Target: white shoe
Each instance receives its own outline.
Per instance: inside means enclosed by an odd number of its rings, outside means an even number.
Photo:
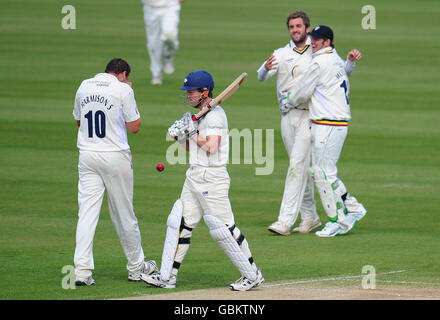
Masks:
[[[257,270],[256,278],[255,280],[251,280],[245,277],[240,278],[229,286],[231,290],[236,291],[247,291],[251,289],[255,288],[264,283],[264,277],[263,277],[260,269]]]
[[[89,278],[79,278],[77,277],[75,282],[75,286],[88,286],[95,285],[96,282],[95,281],[92,276],[87,277]]]
[[[293,232],[306,233],[308,233],[317,228],[321,226],[322,224],[319,218],[318,218],[314,220],[310,219],[306,219],[301,221],[299,226],[293,229]]]
[[[151,84],[154,85],[161,85],[162,83],[162,77],[160,76],[153,76],[151,80]]]
[[[129,274],[128,279],[130,281],[137,282],[141,281],[141,274],[144,274],[149,275],[153,273],[158,270],[156,262],[154,260],[150,260],[148,261],[144,261],[140,271],[137,272],[132,274]]]
[[[315,232],[316,235],[320,237],[333,237],[337,235],[341,231],[341,227],[337,222],[333,222],[329,221],[322,230]]]
[[[165,57],[164,60],[164,68],[163,70],[165,74],[170,74],[174,73],[175,69],[172,57]]]
[[[277,221],[273,223],[268,227],[268,230],[274,233],[281,235],[289,235],[291,234],[290,229],[286,224],[280,221]]]
[[[172,275],[168,281],[163,280],[161,277],[160,273],[156,273],[156,274],[149,275],[145,274],[141,274],[141,279],[148,284],[152,285],[153,286],[161,288],[172,289],[176,287],[176,276]]]

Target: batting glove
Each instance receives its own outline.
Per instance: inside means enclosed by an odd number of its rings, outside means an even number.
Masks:
[[[279,100],[279,109],[281,114],[284,115],[288,113],[293,106],[292,107],[289,103],[290,93],[288,92],[281,92]]]
[[[193,120],[191,115],[190,112],[186,112],[183,118],[183,126],[181,129],[181,133],[187,134],[190,138],[193,136],[198,133],[198,123],[197,119],[196,121]]]
[[[186,138],[186,135],[181,133],[181,129],[183,126],[184,125],[183,120],[178,120],[173,123],[173,124],[168,130],[169,135],[175,139],[180,143],[181,143],[185,142]]]
[[[179,133],[180,131],[179,126],[180,126],[182,121],[180,120],[178,120],[174,122],[173,125],[168,128],[168,132],[171,137],[176,137]]]

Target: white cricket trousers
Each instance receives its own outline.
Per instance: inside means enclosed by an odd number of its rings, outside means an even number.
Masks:
[[[345,227],[345,209],[343,197],[347,195],[347,190],[343,182],[337,177],[337,165],[348,131],[348,126],[339,126],[323,125],[312,123],[312,162],[313,168],[317,168],[317,172],[324,172],[324,177],[315,177],[318,190],[320,194],[322,203],[327,215],[332,222],[336,219],[341,225]],[[329,198],[325,189],[330,190],[334,194]],[[333,207],[328,201],[335,202]],[[356,199],[354,199],[356,204],[358,204]],[[338,208],[338,202],[341,207]]]
[[[337,174],[337,165],[348,131],[348,126],[339,126],[321,125],[312,123],[311,131],[312,137],[312,166],[318,166],[324,170],[328,180],[331,184],[338,179]]]
[[[180,19],[180,12],[181,6],[180,4],[167,7],[154,7],[144,4],[143,8],[148,50],[150,58],[150,69],[153,76],[160,76],[163,68],[162,61],[163,56],[167,56],[172,57],[179,47],[178,34],[178,27]],[[168,41],[170,45],[164,45],[165,41]]]
[[[364,206],[352,195],[348,191],[344,183],[338,176],[337,163],[340,157],[342,150],[348,131],[348,126],[335,126],[323,125],[312,123],[312,161],[314,168],[318,168],[317,172],[325,172],[325,177],[319,177],[320,182],[316,181],[315,175],[315,184],[320,194],[323,206],[330,221],[334,221],[337,216],[337,221],[344,228],[352,224],[345,218],[349,214],[357,220],[362,219],[367,212]],[[330,185],[333,195],[331,198],[326,197],[325,191],[321,187],[317,185],[322,183],[327,184],[327,190],[330,190],[328,185]],[[336,202],[336,213],[334,207],[327,204],[325,199]]]
[[[257,267],[252,257],[248,242],[239,229],[235,226],[234,217],[229,198],[230,178],[225,166],[219,167],[213,167],[191,166],[187,171],[186,178],[181,195],[181,199],[183,207],[183,215],[184,225],[192,230],[197,226],[204,214],[209,214],[214,216],[224,223],[230,229],[232,236],[237,242],[240,241],[239,246],[244,255],[249,261],[251,267],[256,271]],[[189,245],[179,245],[175,254],[175,262],[181,264],[189,248]],[[191,237],[192,231],[188,232],[186,229],[182,229],[181,235],[187,238]],[[178,267],[173,267],[172,274],[177,275]]]
[[[308,110],[292,109],[289,112],[281,117],[281,132],[283,141],[290,160],[285,182],[284,192],[279,214],[278,220],[284,223],[290,228],[294,225],[300,211],[302,220],[310,219],[314,220],[319,218],[316,208],[316,202],[314,198],[314,190],[313,181],[309,173],[310,164],[311,144],[310,119]]]
[[[225,166],[217,167],[213,167],[191,166],[186,173],[186,179],[182,190],[181,197],[183,208],[183,216],[186,227],[195,228],[205,212],[213,215],[229,226],[235,225],[234,218],[229,198],[230,178]]]
[[[133,173],[130,151],[112,152],[100,152],[80,151],[78,169],[79,173],[78,194],[78,200],[79,208],[76,235],[76,246],[74,260],[76,276],[82,278],[90,277],[94,269],[93,248],[93,241],[99,217],[105,190],[107,190],[108,203],[111,220],[120,240],[124,253],[127,259],[127,270],[131,273],[135,273],[141,269],[144,259],[144,254],[141,244],[141,237],[137,219],[133,207]]]

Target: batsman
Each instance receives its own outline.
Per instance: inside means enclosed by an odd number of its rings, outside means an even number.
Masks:
[[[228,123],[225,111],[218,105],[198,119],[188,112],[168,129],[169,134],[177,140],[189,151],[190,159],[190,166],[186,173],[186,177],[180,197],[175,203],[167,220],[167,229],[161,263],[160,272],[155,274],[142,274],[141,279],[150,285],[163,288],[175,288],[178,271],[190,246],[192,231],[203,217],[212,237],[220,246],[242,275],[238,280],[230,285],[230,289],[238,291],[245,291],[255,288],[264,282],[261,270],[257,268],[245,237],[236,225],[229,198],[230,178],[226,166],[229,156],[229,144]],[[213,99],[214,80],[208,72],[203,70],[188,73],[180,90],[186,90],[186,104],[201,111],[212,105]]]

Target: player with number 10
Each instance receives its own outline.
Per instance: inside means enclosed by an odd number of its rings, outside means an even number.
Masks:
[[[129,80],[130,67],[124,59],[114,58],[108,64],[104,73],[99,73],[94,78],[83,80],[76,94],[73,115],[79,127],[78,132],[77,145],[79,149],[79,157],[78,170],[79,174],[78,193],[78,203],[79,207],[74,260],[77,286],[88,286],[96,283],[91,274],[94,269],[93,248],[93,240],[105,191],[107,191],[108,202],[110,215],[113,225],[118,235],[127,260],[128,281],[140,281],[140,273],[151,273],[157,269],[154,261],[148,262],[144,261],[144,254],[141,244],[141,237],[133,206],[133,171],[131,161],[132,157],[127,138],[127,129],[134,134],[140,130],[141,119]]]

